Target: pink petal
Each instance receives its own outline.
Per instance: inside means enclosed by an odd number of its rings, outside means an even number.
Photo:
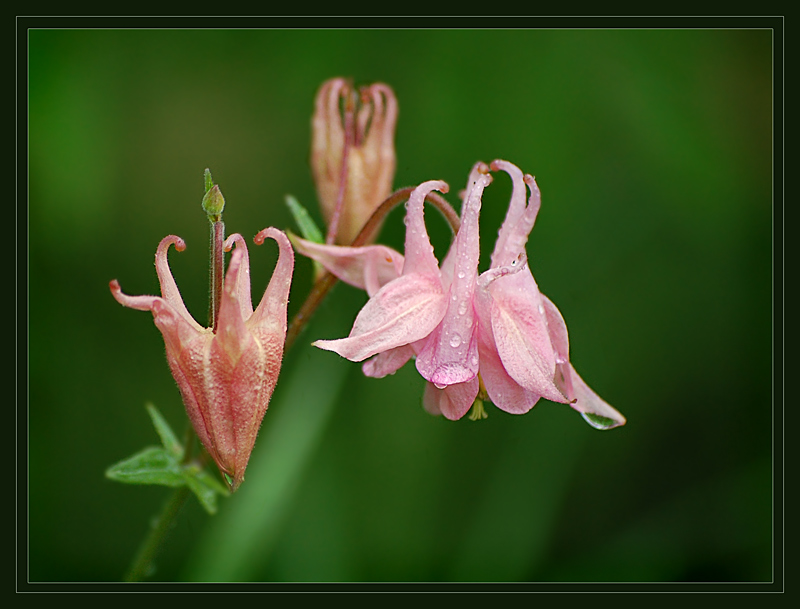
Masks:
[[[455,241],[451,245],[440,266],[440,275],[444,291],[448,291],[451,284],[455,273],[455,264],[456,254]]]
[[[438,276],[411,274],[402,276],[381,288],[366,304],[359,313],[348,338],[333,340],[320,340],[313,343],[317,347],[335,352],[352,361],[361,361],[378,353],[413,342],[427,336],[440,322],[447,306]]]
[[[407,362],[414,354],[413,348],[409,344],[382,352],[362,364],[362,370],[365,376],[376,378],[382,378],[388,375],[393,374]]]
[[[479,382],[477,377],[470,381],[447,386],[443,389],[439,389],[432,383],[426,383],[423,399],[423,404],[427,412],[435,415],[440,413],[450,420],[457,420],[461,418],[469,411],[477,396],[479,389]]]
[[[230,260],[219,308],[219,316],[214,341],[223,349],[231,361],[231,365],[235,366],[244,351],[251,347],[253,339],[245,324],[245,319],[242,314],[241,294],[239,276],[249,270],[244,268],[245,254],[246,248],[237,247]],[[245,297],[249,300],[249,294]]]
[[[340,97],[347,84],[344,79],[338,78],[326,81],[320,88],[315,99],[315,110],[312,121],[311,167],[320,203],[326,222],[330,223],[331,217],[337,213],[336,207],[340,188],[343,157],[346,136],[342,121],[340,106]]]
[[[161,288],[163,299],[188,323],[199,331],[203,329],[201,325],[197,323],[188,311],[185,306],[168,264],[167,254],[170,245],[174,244],[177,251],[182,251],[186,248],[185,243],[180,237],[173,235],[168,235],[159,243],[155,257],[155,265]]]
[[[167,360],[172,374],[180,391],[187,414],[201,442],[216,463],[220,463],[220,457],[212,440],[211,422],[207,416],[207,396],[204,388],[205,376],[205,363],[213,335],[210,329],[205,331],[201,334],[196,334],[194,340],[188,341],[176,341],[182,344],[178,349],[166,339],[170,333],[164,316],[159,311],[156,324],[162,324],[160,328],[165,338]]]
[[[562,403],[568,401],[554,384],[555,358],[546,323],[544,306],[536,284],[529,270],[502,277],[489,286],[492,302],[490,315],[492,330],[500,359],[509,376],[525,389],[550,400]]]
[[[505,161],[493,161],[491,166],[492,170],[502,169],[512,177],[513,187],[511,202],[504,222],[498,234],[498,239],[493,253],[491,266],[496,267],[510,264],[515,259],[524,252],[528,237],[534,225],[541,203],[540,192],[533,177],[529,175],[525,175],[515,166]],[[525,191],[525,183],[530,188],[531,193],[527,208],[524,203]]]
[[[384,160],[389,157],[389,151],[394,157],[394,135],[398,112],[398,103],[393,91],[389,86],[382,83],[374,83],[367,88],[366,93],[373,101],[374,109],[365,147],[373,147],[371,139],[380,138],[373,146],[383,151]],[[390,169],[393,176],[394,168],[393,163]],[[387,165],[386,159],[382,165]]]
[[[480,368],[481,377],[489,399],[496,407],[511,414],[523,414],[529,411],[539,401],[540,395],[526,390],[508,375],[500,359],[491,331],[491,324],[481,324],[479,332],[479,346]]]
[[[424,378],[440,387],[466,382],[476,377],[479,369],[479,361],[475,319],[470,310],[472,325],[467,328],[462,328],[460,332],[447,327],[443,323],[436,327],[425,342],[425,346],[419,354],[416,360],[416,368]]]
[[[120,285],[116,279],[109,282],[109,287],[113,297],[123,306],[137,310],[144,311],[151,311],[155,301],[161,301],[166,304],[163,298],[156,296],[143,295],[139,296],[132,296],[122,293]],[[170,305],[166,305],[173,311],[175,310]]]
[[[318,244],[292,235],[291,241],[298,252],[322,264],[324,268],[343,281],[360,289],[366,290],[371,298],[383,285],[400,276],[404,262],[404,256],[391,248],[381,245],[376,245],[361,247],[350,247]]]
[[[581,413],[583,417],[589,424],[598,429],[605,430],[624,425],[627,421],[624,416],[594,393],[581,378],[570,363],[569,373],[576,401],[570,404],[571,407]]]
[[[461,225],[452,247],[454,267],[452,281],[448,290],[447,309],[440,325],[431,335],[424,348],[417,357],[416,366],[421,375],[438,386],[442,386],[465,382],[476,377],[479,369],[476,330],[476,320],[473,306],[479,257],[479,217],[482,193],[492,179],[487,173],[488,167],[480,162],[472,168],[462,211]]]
[[[117,280],[112,280],[109,285],[113,297],[124,306],[138,310],[152,312],[155,324],[163,335],[168,352],[172,350],[178,352],[187,344],[193,341],[199,336],[212,336],[211,330],[203,328],[195,322],[191,323],[163,298],[155,296],[131,296],[123,293]]]
[[[542,295],[550,337],[556,354],[556,371],[555,380],[557,385],[570,401],[570,406],[579,412],[590,425],[599,429],[609,429],[626,424],[626,420],[624,416],[594,393],[580,377],[569,362],[569,349],[567,329],[563,317],[555,305],[546,296]]]
[[[498,236],[492,256],[492,267],[501,266],[500,259],[503,254],[510,233],[514,231],[525,210],[526,204],[526,190],[521,170],[511,163],[495,159],[491,164],[491,170],[496,171],[501,170],[507,172],[512,179],[512,195],[504,222],[499,231]]]
[[[245,241],[243,237],[238,233],[234,233],[225,240],[223,247],[225,251],[229,251],[235,245],[237,251],[241,249],[242,257],[242,270],[237,274],[236,286],[237,300],[239,304],[242,318],[246,320],[249,319],[253,312],[250,280],[249,257]],[[226,276],[225,286],[227,289],[230,278]]]
[[[570,401],[574,399],[574,394],[569,369],[564,365],[569,363],[569,345],[567,328],[562,315],[555,305],[545,295],[541,294],[542,301],[544,308],[548,331],[555,355],[557,369],[555,381],[561,391]]]
[[[275,240],[279,248],[279,257],[267,288],[257,308],[248,322],[251,327],[259,326],[270,327],[285,337],[287,326],[286,319],[289,295],[294,265],[294,253],[291,245],[285,234],[281,231],[272,227],[268,227],[259,232],[254,239],[256,245],[261,245],[267,236]]]
[[[405,220],[406,226],[406,233],[404,251],[405,258],[403,269],[403,274],[417,273],[424,275],[439,275],[438,262],[434,254],[424,222],[424,200],[427,195],[434,190],[444,193],[448,192],[449,187],[445,182],[433,180],[420,184],[412,193],[407,204],[407,212]]]

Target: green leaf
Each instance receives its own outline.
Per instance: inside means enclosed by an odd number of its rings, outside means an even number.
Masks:
[[[164,447],[148,447],[140,452],[109,467],[105,473],[106,477],[119,482],[131,484],[152,484],[173,487],[187,486],[197,497],[203,508],[211,515],[217,512],[217,496],[229,496],[229,491],[221,482],[195,462],[183,463],[184,449],[166,421],[154,405],[148,403],[146,407]]]
[[[322,233],[315,223],[306,209],[291,195],[286,195],[286,203],[290,210],[294,219],[298,226],[303,237],[307,240],[320,244],[324,243],[324,238]]]
[[[185,485],[185,477],[176,458],[162,447],[148,447],[140,452],[109,467],[105,473],[107,478],[120,482],[131,484],[154,484],[175,487]]]
[[[153,423],[165,449],[179,460],[183,457],[184,450],[181,444],[165,419],[152,403],[147,403],[146,407]]]

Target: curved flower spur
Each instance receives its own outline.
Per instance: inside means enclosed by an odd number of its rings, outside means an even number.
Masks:
[[[229,265],[220,302],[216,330],[203,327],[195,321],[186,308],[168,265],[167,253],[171,244],[179,251],[185,249],[185,241],[174,235],[166,236],[158,246],[155,260],[162,296],[130,296],[123,293],[117,280],[110,281],[110,289],[115,299],[124,306],[153,312],[154,321],[164,338],[168,363],[182,396],[190,420],[200,440],[228,481],[231,490],[236,490],[243,480],[246,467],[280,371],[287,327],[287,305],[294,263],[294,255],[290,242],[283,232],[271,227],[260,231],[255,238],[256,244],[262,244],[267,237],[275,240],[279,248],[279,258],[269,284],[257,309],[253,311],[250,289],[249,259],[244,239],[238,234],[231,235],[224,242],[225,252],[235,246]]]
[[[596,428],[609,429],[626,423],[625,418],[595,394],[577,374],[569,362],[567,329],[554,303],[541,294],[527,264],[525,246],[540,206],[540,193],[534,179],[506,161],[494,161],[490,167],[480,162],[473,167],[462,206],[461,227],[440,268],[435,258],[424,223],[422,201],[431,190],[448,191],[446,182],[424,182],[412,193],[407,208],[405,258],[395,252],[388,255],[395,264],[381,266],[382,273],[376,273],[377,246],[363,249],[327,247],[305,250],[343,280],[363,288],[369,286],[370,299],[357,317],[350,335],[345,339],[316,341],[315,346],[338,353],[354,362],[373,357],[362,366],[366,376],[381,377],[392,373],[414,356],[417,369],[427,382],[423,403],[427,411],[456,420],[487,398],[506,413],[521,414],[530,410],[541,397],[560,403],[568,403]],[[483,191],[491,182],[490,170],[507,172],[512,178],[513,190],[508,213],[499,233],[489,270],[478,276],[479,238],[479,216]],[[402,261],[402,270],[395,276],[396,260]],[[526,205],[526,185],[532,192]]]

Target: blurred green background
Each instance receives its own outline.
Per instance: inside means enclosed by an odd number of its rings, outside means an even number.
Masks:
[[[207,222],[200,206],[206,166],[226,196],[226,230],[243,234],[250,244],[254,299],[259,300],[278,254],[274,244],[252,246],[252,237],[263,227],[295,228],[283,200],[291,192],[319,219],[308,162],[312,105],[318,85],[334,75],[390,83],[399,98],[396,187],[444,178],[454,204],[474,161],[504,158],[537,177],[544,203],[528,247],[533,274],[568,322],[573,362],[587,383],[628,418],[628,426],[605,433],[592,429],[571,408],[545,401],[523,417],[488,408],[488,420],[450,422],[422,410],[423,381],[411,364],[382,381],[363,377],[360,366],[308,346],[313,339],[345,337],[366,295],[339,284],[288,356],[242,487],[210,518],[191,497],[172,531],[150,579],[161,581],[769,581],[772,577],[772,481],[771,302],[772,36],[769,30],[621,30],[373,31],[33,30],[29,31],[30,245],[29,581],[119,581],[170,489],[121,485],[104,479],[106,467],[158,440],[143,405],[152,400],[178,431],[187,423],[151,314],[124,309],[109,295],[108,281],[117,277],[127,294],[159,293],[152,257],[162,236],[182,235],[188,248],[169,259],[189,310],[204,323],[207,309]],[[499,175],[485,193],[481,221],[483,270],[507,206],[511,181]],[[298,257],[289,309],[296,312],[311,287],[311,263]],[[402,207],[391,214],[380,239],[398,248],[403,240]],[[449,245],[448,228],[436,213],[427,222],[439,257]]]

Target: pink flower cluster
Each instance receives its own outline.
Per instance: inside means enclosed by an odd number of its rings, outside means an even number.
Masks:
[[[365,375],[380,378],[393,373],[412,358],[421,376],[427,381],[423,401],[426,410],[455,421],[486,399],[510,414],[525,414],[542,398],[571,405],[593,426],[604,430],[625,424],[625,418],[590,389],[570,364],[567,328],[556,306],[540,292],[527,263],[525,247],[540,207],[540,192],[534,179],[509,162],[477,163],[469,175],[458,232],[441,266],[435,258],[424,220],[424,200],[435,190],[445,194],[450,187],[443,181],[426,181],[412,191],[407,206],[404,254],[382,245],[347,246],[362,228],[390,193],[396,164],[394,146],[397,104],[393,91],[383,83],[360,88],[360,97],[344,78],[325,81],[318,94],[313,118],[311,166],[328,232],[325,245],[294,237],[295,249],[316,260],[342,280],[367,291],[369,299],[356,318],[348,338],[315,341],[315,345],[362,364]],[[186,247],[182,239],[170,234],[157,246],[156,265],[162,296],[132,296],[124,294],[116,280],[109,282],[113,296],[122,306],[151,311],[165,342],[167,359],[196,433],[234,491],[240,484],[280,371],[287,330],[287,306],[295,256],[286,234],[268,227],[255,236],[258,245],[268,236],[279,244],[279,260],[259,307],[253,311],[250,293],[249,258],[243,237],[235,233],[214,249],[222,276],[222,251],[234,248],[221,294],[213,328],[201,327],[188,312],[169,268],[166,254],[171,244],[180,252]],[[513,183],[511,200],[493,252],[489,269],[479,275],[479,219],[483,193],[497,170],[509,174]],[[222,240],[224,199],[207,172],[207,193],[202,204]]]

